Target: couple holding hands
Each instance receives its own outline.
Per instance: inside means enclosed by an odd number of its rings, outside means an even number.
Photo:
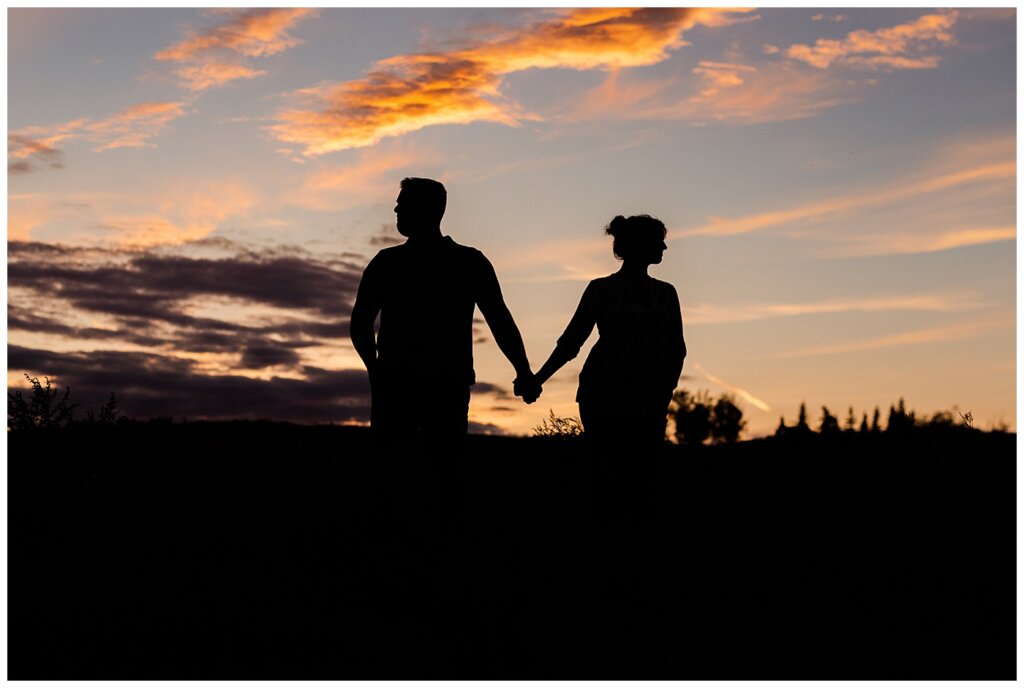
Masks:
[[[581,370],[576,400],[585,434],[597,447],[655,445],[664,439],[667,408],[680,375],[686,353],[680,305],[674,286],[648,276],[648,266],[662,262],[667,232],[663,222],[645,215],[614,218],[605,231],[613,237],[613,254],[623,262],[618,272],[589,282],[576,311],[547,361],[536,373],[532,372],[519,329],[504,301],[493,266],[479,250],[458,244],[439,229],[448,198],[444,186],[433,179],[405,178],[395,206],[398,232],[408,239],[402,244],[380,250],[364,270],[352,312],[350,334],[354,347],[368,369],[371,386],[371,428],[381,442],[422,440],[429,449],[458,452],[467,432],[470,388],[475,382],[472,353],[475,310],[478,306],[500,349],[516,370],[514,393],[529,404],[537,400],[546,381],[577,354],[596,325],[600,335]],[[374,324],[379,314],[379,332],[374,337]]]

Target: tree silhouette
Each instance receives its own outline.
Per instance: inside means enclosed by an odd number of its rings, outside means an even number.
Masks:
[[[711,434],[711,418],[712,406],[710,394],[705,389],[693,394],[683,388],[674,393],[670,407],[670,413],[675,421],[675,434],[677,441],[681,444],[695,445],[704,443]]]
[[[51,428],[64,427],[73,421],[74,410],[79,405],[70,403],[70,387],[66,387],[64,394],[58,399],[59,390],[52,388],[49,377],[45,377],[45,388],[38,379],[24,373],[31,385],[31,397],[26,401],[20,389],[8,393],[8,427],[13,431],[41,428]]]
[[[116,425],[121,418],[115,394],[111,392],[109,399],[99,410],[98,414],[91,409],[86,411],[86,417],[88,422],[104,425]]]
[[[955,427],[955,422],[952,413],[949,411],[938,411],[927,421],[926,425],[931,429],[949,429]]]
[[[880,424],[880,410],[877,405],[874,410],[870,432],[877,433],[881,431]]]
[[[792,430],[793,430],[800,434],[806,434],[811,432],[810,428],[807,422],[807,416],[806,405],[803,401],[800,406],[797,424]]]
[[[822,416],[820,422],[819,432],[823,434],[831,434],[838,433],[840,430],[838,420],[835,416],[831,414],[827,406],[822,406]]]
[[[711,435],[714,443],[735,443],[746,423],[742,418],[744,412],[736,405],[734,396],[723,393],[714,406],[711,413]]]
[[[869,429],[867,413],[865,412],[862,419],[859,429],[859,433],[865,433],[869,432]]]
[[[904,433],[911,429],[915,426],[916,422],[915,414],[912,412],[908,413],[906,409],[904,400],[901,396],[896,407],[890,406],[889,414],[887,423],[886,432],[899,433]]]
[[[846,420],[846,424],[844,429],[848,432],[853,432],[856,428],[856,418],[854,409],[851,405],[848,410],[848,415]]]

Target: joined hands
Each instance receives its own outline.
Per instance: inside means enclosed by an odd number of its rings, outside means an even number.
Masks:
[[[537,380],[536,376],[532,373],[528,375],[521,375],[514,380],[513,384],[513,388],[515,396],[521,397],[525,403],[532,404],[538,399],[542,392],[542,386]]]

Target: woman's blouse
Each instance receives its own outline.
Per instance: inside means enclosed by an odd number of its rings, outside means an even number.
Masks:
[[[600,338],[592,349],[581,372],[576,402],[590,404],[593,408],[619,413],[664,413],[681,373],[686,351],[680,306],[675,288],[671,284],[646,276],[628,277],[615,273],[590,282],[573,317],[556,344],[567,361],[575,358],[596,324]]]

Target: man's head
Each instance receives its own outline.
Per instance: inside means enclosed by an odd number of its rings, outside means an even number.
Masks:
[[[438,229],[446,208],[447,193],[445,188],[441,183],[431,179],[421,178],[404,178],[401,183],[401,188],[395,207],[398,232],[407,237],[415,236],[425,230],[434,230]]]

